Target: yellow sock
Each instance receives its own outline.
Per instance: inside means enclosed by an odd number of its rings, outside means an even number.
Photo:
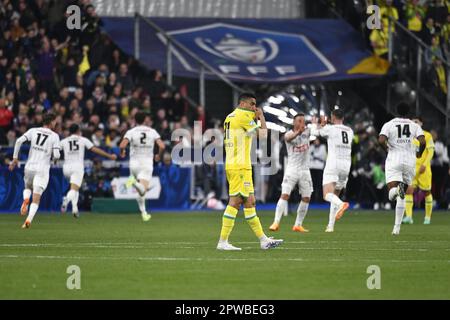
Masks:
[[[405,196],[405,215],[410,218],[412,217],[414,203],[413,199],[413,195],[407,194]]]
[[[431,194],[425,197],[425,217],[429,219],[431,218],[433,205],[433,197]]]
[[[235,223],[235,219],[237,215],[238,211],[235,207],[227,206],[223,215],[222,222],[222,226],[220,235],[220,239],[224,241],[227,241],[230,235]]]
[[[258,217],[256,214],[256,210],[253,206],[253,208],[244,208],[244,212],[245,218],[253,231],[258,238],[260,238],[264,236],[264,234],[262,226]]]

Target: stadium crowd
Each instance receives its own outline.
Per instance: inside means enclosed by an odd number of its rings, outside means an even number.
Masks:
[[[186,93],[186,88],[181,87],[179,91],[173,91],[165,84],[161,70],[148,70],[132,57],[121,51],[107,35],[101,32],[102,22],[89,0],[71,1],[23,0],[0,0],[0,160],[3,165],[11,158],[12,148],[17,138],[30,128],[41,124],[43,112],[52,111],[57,115],[58,123],[55,131],[62,137],[68,136],[68,127],[74,122],[81,126],[83,135],[92,140],[95,146],[118,152],[118,144],[124,132],[134,125],[133,116],[141,110],[151,114],[154,128],[160,133],[168,153],[164,155],[162,165],[171,166],[170,152],[173,145],[181,141],[171,141],[171,133],[179,127],[192,131],[193,120],[202,122],[202,130],[219,124],[206,114],[204,106],[190,107],[183,98]],[[385,155],[376,142],[377,132],[367,121],[371,116],[369,110],[363,110],[355,114],[353,121],[355,133],[353,170],[348,195],[353,195],[352,200],[362,205],[384,206],[385,192],[383,167]],[[392,5],[392,1],[387,0],[383,10],[386,14],[408,20],[408,27],[433,45],[433,52],[427,55],[434,65],[437,61],[432,55],[449,55],[448,38],[450,30],[450,15],[444,13],[442,8],[448,9],[444,1],[436,1],[436,8],[428,6],[428,11],[417,1],[407,1],[400,15]],[[105,168],[102,161],[94,158],[91,166],[87,166],[85,193],[91,196],[112,196],[111,178],[120,174],[118,168]],[[433,163],[436,176],[435,199],[450,204],[450,185],[447,150],[442,141]],[[214,165],[205,165],[196,170],[197,186],[207,194],[212,190],[219,195],[223,192],[218,177],[222,169]],[[320,190],[320,180],[326,155],[324,143],[318,140],[311,147],[315,189],[314,200],[321,201]],[[82,14],[82,30],[69,30],[66,26],[65,8],[74,2],[80,6]],[[266,200],[276,199],[281,181],[279,173],[266,181],[269,190],[265,194]],[[435,67],[437,86],[444,91],[441,74]],[[49,17],[61,17],[56,21]]]

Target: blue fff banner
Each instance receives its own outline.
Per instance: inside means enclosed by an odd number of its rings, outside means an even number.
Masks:
[[[364,73],[348,73],[349,70],[356,66],[371,55],[363,40],[353,28],[342,20],[316,19],[223,19],[151,18],[155,23],[191,51],[210,65],[218,72],[237,82],[279,82],[336,80],[372,76]],[[151,69],[164,69],[166,64],[166,40],[162,35],[155,32],[146,23],[140,22],[140,60]],[[104,29],[125,52],[134,55],[133,18],[104,18]],[[183,52],[174,47],[173,71],[176,76],[198,77],[200,66]]]
[[[161,191],[159,199],[155,200],[149,200],[150,209],[188,209],[190,204],[190,185],[191,169],[172,165],[168,166],[164,165],[159,165],[154,167],[154,175],[159,176],[161,184]],[[19,169],[10,172],[5,165],[0,168],[0,212],[19,212],[23,197],[24,182],[23,179],[24,171],[23,166]],[[51,168],[48,187],[42,196],[39,211],[59,212],[61,207],[62,199],[69,188],[69,182],[64,178],[62,168]]]

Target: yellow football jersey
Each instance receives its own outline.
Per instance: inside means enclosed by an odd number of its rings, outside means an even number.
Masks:
[[[225,165],[225,170],[247,169],[251,169],[251,150],[253,134],[252,134],[259,126],[256,122],[254,112],[246,109],[236,108],[232,113],[227,116],[224,122],[224,140],[226,156]]]
[[[416,159],[416,166],[418,166],[422,165],[427,158],[430,152],[432,152],[434,148],[434,142],[431,134],[427,131],[423,130],[426,142],[426,147],[421,157]],[[415,144],[418,149],[420,145],[420,144],[418,140],[414,139],[413,143]],[[426,165],[431,167],[431,163],[427,163]]]

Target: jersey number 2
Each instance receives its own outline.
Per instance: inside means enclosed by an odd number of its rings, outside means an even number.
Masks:
[[[43,146],[47,139],[48,139],[48,135],[39,133],[37,133],[37,137],[36,144],[39,146]]]
[[[144,132],[141,133],[140,143],[144,145],[146,144],[146,133]]]

